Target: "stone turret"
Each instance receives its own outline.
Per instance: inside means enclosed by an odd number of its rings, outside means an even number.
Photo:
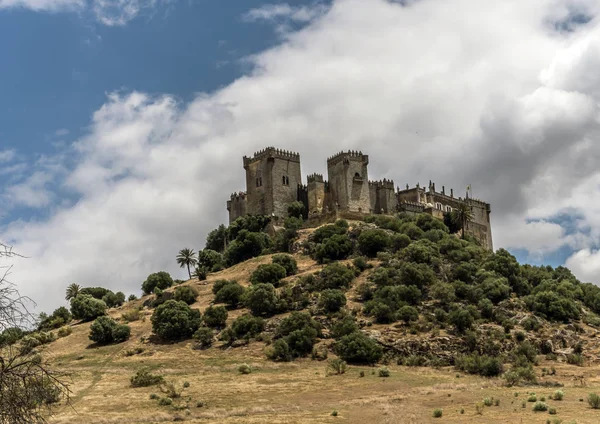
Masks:
[[[371,213],[371,208],[370,193],[368,181],[368,169],[369,157],[361,152],[353,151],[341,152],[331,157],[327,161],[329,190],[336,209],[341,211]]]

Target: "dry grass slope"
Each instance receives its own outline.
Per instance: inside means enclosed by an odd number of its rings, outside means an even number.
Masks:
[[[545,423],[547,419],[590,424],[600,422],[600,410],[592,410],[585,401],[589,392],[600,391],[600,368],[596,365],[581,367],[542,362],[536,369],[540,377],[542,367],[556,366],[556,376],[538,378],[540,382],[551,381],[563,384],[564,400],[552,401],[549,396],[557,389],[550,387],[528,387],[506,388],[500,379],[488,379],[460,374],[450,367],[440,369],[405,367],[390,364],[391,377],[379,378],[376,367],[351,366],[344,375],[327,376],[326,363],[304,359],[289,363],[277,363],[266,360],[263,342],[253,342],[243,347],[222,349],[219,343],[206,350],[194,349],[192,340],[171,344],[157,344],[147,341],[152,334],[150,320],[151,310],[144,310],[145,319],[130,323],[132,335],[129,341],[121,344],[100,347],[92,346],[88,338],[90,323],[74,325],[72,334],[47,346],[44,351],[56,367],[72,373],[73,402],[71,406],[64,405],[52,419],[51,423],[121,424],[126,423],[166,423],[182,421],[193,423],[436,423]],[[189,387],[175,404],[182,407],[178,410],[172,406],[159,406],[158,401],[149,399],[152,393],[163,396],[158,387],[130,388],[129,378],[141,367],[147,367],[180,385],[187,380]],[[191,306],[204,311],[213,300],[212,285],[218,279],[235,279],[246,285],[250,274],[259,264],[271,262],[269,256],[250,260],[210,276],[206,282],[191,280],[183,284],[195,286],[199,292],[198,302]],[[529,403],[523,408],[529,392],[535,392],[557,410],[557,415],[533,412]],[[300,273],[314,272],[321,267],[308,257],[296,255]],[[142,298],[109,312],[114,319],[143,303]],[[475,406],[487,397],[499,400],[499,406],[483,407],[481,416]],[[252,373],[243,375],[238,372],[238,366],[245,363],[252,367]],[[245,311],[237,309],[229,314],[228,323]],[[437,408],[443,409],[443,418],[433,418],[433,411]],[[127,351],[140,347],[141,353],[128,356]],[[586,386],[582,387],[577,375],[583,375]],[[353,288],[348,295],[352,308]],[[386,330],[381,325],[372,329]],[[364,276],[354,282],[355,287]]]

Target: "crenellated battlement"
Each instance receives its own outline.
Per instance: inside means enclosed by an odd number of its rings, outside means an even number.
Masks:
[[[393,180],[389,180],[384,178],[383,180],[375,181],[369,181],[369,186],[372,187],[379,188],[383,188],[391,190],[394,190],[394,182]]]
[[[323,183],[324,181],[324,179],[322,174],[313,173],[313,174],[307,176],[307,182],[309,183],[316,182]]]
[[[247,195],[247,193],[245,192],[239,191],[241,192],[236,192],[231,194],[230,199],[231,201],[244,200],[246,199]]]
[[[364,155],[361,151],[348,150],[347,152],[342,151],[332,156],[327,159],[327,163],[328,167],[336,164],[345,160],[351,161],[364,162],[368,163],[368,155]]]
[[[288,160],[300,163],[300,154],[298,153],[280,149],[273,147],[268,147],[264,149],[254,153],[255,154],[251,157],[244,156],[243,159],[244,166],[246,166],[257,161],[271,158],[275,159],[275,158],[279,159]]]

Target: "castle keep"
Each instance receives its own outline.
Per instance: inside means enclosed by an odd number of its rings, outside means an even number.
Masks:
[[[442,185],[441,192],[436,191],[435,183],[430,181],[427,190],[418,184],[411,189],[407,184],[405,189],[395,188],[393,180],[369,181],[368,176],[369,157],[361,152],[351,151],[339,153],[327,159],[327,180],[320,174],[307,175],[307,185],[302,184],[299,154],[269,147],[249,157],[243,156],[243,165],[246,172],[246,191],[232,194],[227,204],[230,223],[239,217],[247,214],[286,217],[289,203],[299,201],[304,202],[309,219],[328,215],[343,216],[361,214],[428,213],[442,220],[445,212],[450,212],[460,204],[468,204],[473,212],[473,221],[468,223],[465,231],[475,237],[488,249],[493,249],[490,218],[491,208],[489,203],[467,197],[455,197],[452,188],[448,195]]]

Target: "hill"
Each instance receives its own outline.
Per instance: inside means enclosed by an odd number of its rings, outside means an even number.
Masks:
[[[281,270],[273,265],[275,253],[240,261],[255,232],[249,231],[242,222],[223,256],[228,268],[208,274],[206,280],[193,279],[108,310],[108,316],[132,328],[128,341],[100,346],[89,340],[91,322],[72,322],[72,333],[37,348],[53,367],[71,373],[72,405],[60,405],[50,423],[139,423],[162,422],[290,423],[365,422],[402,423],[457,422],[465,423],[557,422],[597,423],[600,413],[588,403],[588,394],[599,391],[597,329],[600,322],[595,307],[599,288],[579,282],[567,269],[521,265],[506,251],[490,252],[449,232],[440,221],[422,217],[382,217],[299,230],[285,236],[298,270],[278,275]],[[198,296],[189,306],[205,315],[226,281],[236,281],[247,291],[238,305],[232,301],[227,311],[226,326],[214,332],[213,345],[203,348],[190,336],[170,342],[157,336],[151,321],[158,303],[164,304],[182,287],[192,287]],[[132,387],[131,377],[143,369],[173,384]],[[264,327],[251,331],[254,322],[239,324],[244,320],[263,320]],[[534,413],[534,405],[547,410]]]

